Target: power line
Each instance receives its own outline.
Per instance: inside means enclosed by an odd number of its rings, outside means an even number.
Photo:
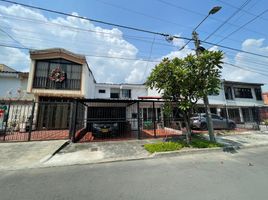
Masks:
[[[165,37],[169,37],[171,35],[164,33],[156,32],[148,30],[138,28],[122,25],[117,24],[94,19],[86,18],[88,17],[83,17],[66,13],[49,9],[29,5],[7,0],[0,0],[1,1],[5,2],[19,5],[31,8],[45,11],[55,13],[62,15],[68,16],[95,22],[113,26],[119,27],[123,28],[140,32],[146,33],[163,36]],[[268,56],[263,55],[251,52],[241,50],[231,47],[224,46],[222,45],[216,44],[209,42],[200,40],[200,42],[211,45],[216,46],[223,48],[245,53],[257,56],[262,57],[268,58]],[[192,41],[192,39],[190,38],[178,36],[172,36],[173,38],[182,39],[190,41]]]
[[[135,31],[151,34],[164,36],[165,37],[169,36],[169,34],[162,33],[153,31],[147,30],[140,28],[132,27],[124,25],[116,24],[117,23],[106,22],[104,21],[91,18],[85,17],[80,16],[67,13],[50,9],[48,9],[36,6],[33,6],[26,4],[16,2],[7,0],[0,0],[0,1],[13,4],[19,5],[30,8],[35,9],[41,10],[43,11],[50,12],[66,16],[73,17],[85,20],[92,22],[94,22],[111,26],[115,26],[118,27]],[[181,37],[181,39],[185,39],[188,40],[188,38],[185,38]]]
[[[231,63],[225,62],[222,63],[238,68],[241,69],[245,71],[249,71],[257,74],[262,75],[267,77],[268,75],[268,74],[262,73],[251,69],[246,67],[242,67]]]
[[[157,1],[172,7],[177,8],[181,10],[182,10],[198,15],[203,17],[207,16],[204,14],[190,9],[184,8],[175,4],[162,0],[157,0]],[[244,30],[257,34],[264,36],[266,36],[266,34],[264,33],[258,32],[254,30],[247,28],[243,28]],[[223,20],[216,18],[211,16],[210,19],[221,22],[223,22]],[[231,23],[227,23],[228,25],[236,27],[239,27],[239,25]],[[203,30],[202,32],[204,32]],[[200,31],[201,33],[201,30]]]
[[[161,60],[157,60],[141,59],[130,58],[120,57],[109,56],[103,55],[99,55],[85,54],[85,56],[91,57],[104,58],[113,59],[128,60],[139,61],[148,62],[157,63],[161,62]],[[248,71],[259,74],[264,76],[268,76],[268,74],[262,73],[251,69],[247,67],[243,67],[226,62],[223,62],[224,64],[232,66],[243,70]],[[25,50],[38,50],[36,49],[24,47],[14,46],[6,44],[1,44],[0,42],[0,46],[10,48],[20,49]]]
[[[228,2],[227,2],[220,0],[215,0],[222,3],[223,4],[233,8],[237,9],[238,7]],[[241,11],[249,15],[253,16],[257,16],[257,15],[253,13],[243,9]],[[261,16],[260,19],[267,21],[268,21],[268,19]]]
[[[242,25],[242,26],[239,27],[235,30],[229,34],[219,41],[216,43],[218,44],[223,41],[229,37],[243,28],[257,19],[268,11],[268,9],[265,10],[250,20]]]
[[[113,56],[101,55],[85,54],[81,53],[85,56],[91,57],[104,58],[118,59],[123,60],[138,61],[147,62],[158,63],[162,61],[160,60],[155,60],[141,59],[133,58],[121,57]],[[31,51],[32,50],[37,50],[39,49],[24,47],[14,46],[12,45],[0,43],[0,46],[8,48],[12,48],[16,49],[27,50]]]
[[[17,43],[22,46],[25,46],[23,45],[11,35],[7,32],[4,30],[0,28],[0,31],[4,33],[10,38]]]
[[[145,17],[160,21],[162,22],[171,24],[176,25],[181,27],[182,26],[188,28],[186,29],[190,29],[190,27],[171,21],[161,18],[150,15],[149,15],[146,13],[145,13],[138,11],[125,7],[121,6],[122,5],[115,4],[108,2],[100,0],[94,0],[96,1],[106,5],[108,5],[115,8],[120,9],[124,11],[131,12],[129,13],[134,13]]]
[[[151,44],[150,50],[148,58],[150,61],[151,57],[153,51],[153,48],[155,40],[155,35]],[[149,62],[147,62],[146,65],[143,75],[143,76],[142,80],[145,81],[145,77],[148,69]]]
[[[228,22],[237,14],[243,9],[241,8],[243,8],[252,0],[246,0],[235,12],[222,23],[210,34],[203,40],[205,41],[207,40],[219,30]]]

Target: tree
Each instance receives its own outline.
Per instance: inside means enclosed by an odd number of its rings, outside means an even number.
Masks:
[[[167,58],[165,58],[153,69],[146,82],[146,85],[151,88],[156,88],[160,92],[162,92],[162,96],[169,105],[175,106],[182,111],[183,116],[186,128],[186,140],[189,145],[190,143],[191,137],[190,118],[192,111],[196,105],[198,100],[202,99],[204,95],[214,94],[218,94],[220,89],[220,85],[221,81],[220,78],[222,66],[221,67],[223,55],[221,51],[204,51],[201,55],[197,56],[191,54],[184,58],[175,58],[171,60]]]

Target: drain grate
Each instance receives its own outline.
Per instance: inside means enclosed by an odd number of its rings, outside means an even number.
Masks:
[[[96,147],[92,147],[94,148],[91,148],[92,153],[94,151],[98,151],[98,148]]]

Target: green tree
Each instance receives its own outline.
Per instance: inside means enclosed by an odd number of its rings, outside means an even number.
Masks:
[[[221,80],[220,80],[222,65],[221,67],[223,55],[221,51],[204,51],[201,55],[197,56],[191,54],[184,58],[175,58],[171,60],[167,58],[165,58],[153,69],[146,82],[146,85],[151,88],[156,88],[160,92],[167,103],[171,106],[175,106],[182,111],[183,116],[186,127],[186,139],[188,144],[190,144],[191,137],[190,118],[192,111],[196,105],[198,100],[202,99],[204,95],[215,94],[219,94]]]

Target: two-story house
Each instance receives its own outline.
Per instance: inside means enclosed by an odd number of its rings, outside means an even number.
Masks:
[[[67,103],[75,99],[83,99],[94,98],[95,86],[95,80],[93,74],[88,65],[85,56],[83,55],[73,53],[64,49],[56,48],[55,49],[35,50],[30,52],[31,63],[28,82],[27,92],[34,95],[35,101],[40,102],[36,108],[35,117],[35,123],[39,129],[46,128],[59,128],[63,129],[68,127],[70,112],[70,104]],[[57,103],[53,104],[53,102],[64,102],[61,104]]]

